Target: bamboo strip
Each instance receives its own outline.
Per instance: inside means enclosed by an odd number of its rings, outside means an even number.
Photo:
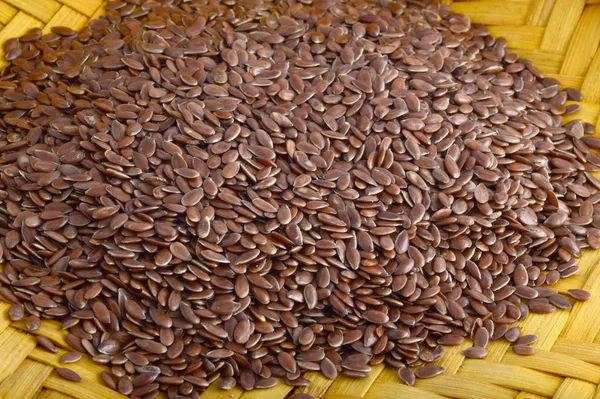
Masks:
[[[35,397],[34,399],[75,399],[72,397],[59,392],[47,389],[41,389]]]
[[[468,14],[472,22],[477,23],[493,25],[523,25],[527,15],[529,4],[527,0],[509,0],[505,1],[499,0],[488,0],[486,1],[477,1],[455,2],[451,2],[451,10],[457,13]]]
[[[26,1],[20,0],[3,0],[7,3],[11,5],[17,9],[26,13],[37,19],[47,23],[58,10],[61,6],[61,4],[54,0],[30,0]]]
[[[305,374],[305,378],[311,381],[311,385],[304,387],[297,388],[293,393],[305,393],[317,398],[321,397],[329,388],[333,381],[326,378],[320,373],[314,372],[309,372]],[[381,373],[377,380],[381,380]],[[395,381],[398,382],[397,378]]]
[[[370,386],[377,378],[384,368],[383,365],[375,365],[367,378],[359,379],[355,379],[344,376],[338,376],[331,385],[327,393],[344,395],[349,394],[363,396],[368,391]]]
[[[489,28],[490,33],[496,37],[505,37],[509,44],[509,49],[527,49],[534,50],[539,48],[545,29],[542,27],[518,26],[493,26]]]
[[[364,397],[364,399],[403,399],[412,397],[422,399],[444,399],[448,397],[443,396],[421,389],[397,384],[380,382],[375,382]]]
[[[33,336],[12,328],[7,328],[0,336],[0,359],[2,359],[2,367],[0,367],[0,382],[4,381],[7,377],[13,373],[25,359],[30,352],[34,349],[36,344]]]
[[[0,398],[11,398],[28,399],[34,397],[39,389],[40,389],[44,381],[51,372],[53,368],[31,360],[25,360],[13,373],[0,384]]]
[[[600,367],[563,354],[540,350],[536,350],[535,356],[519,356],[510,351],[508,352],[503,360],[503,363],[531,368],[531,369],[567,377],[577,378],[586,381],[598,384],[600,381]]]
[[[594,295],[589,301],[577,303],[573,306],[573,310],[570,313],[570,318],[561,336],[561,337],[568,338],[573,340],[590,341],[594,339],[600,328],[600,295]],[[596,266],[583,288],[591,292],[600,293],[600,268]]]
[[[592,103],[584,102],[577,103],[580,107],[580,111],[574,114],[567,115],[563,117],[564,124],[576,119],[580,119],[590,123],[595,124],[597,121],[600,114],[600,105]],[[571,102],[567,102],[567,105],[573,103]]]
[[[11,323],[11,322],[8,318],[8,317],[3,316],[5,317],[0,317],[0,335]],[[11,305],[8,304],[4,302],[0,302],[0,315],[6,315],[11,306]]]
[[[24,320],[12,323],[12,327],[20,329],[36,335],[42,335],[48,338],[58,345],[68,350],[68,346],[65,341],[65,338],[68,333],[64,330],[60,330],[61,323],[54,321],[45,321],[38,330],[34,331],[28,331],[25,324]]]
[[[554,345],[552,349],[553,352],[562,353],[590,363],[600,365],[600,345],[597,343],[575,340],[563,338],[559,338]]]
[[[39,348],[35,348],[31,352],[28,357],[35,361],[55,368],[64,367],[71,369],[80,375],[85,381],[89,381],[102,384],[100,374],[108,368],[94,362],[86,356],[82,357],[82,359],[76,363],[65,365],[60,362],[60,357],[67,352],[58,348],[56,354],[49,352]]]
[[[600,22],[600,5],[586,8],[580,20],[568,50],[562,67],[560,73],[570,75],[585,75],[594,55],[597,51],[600,40]]]
[[[512,399],[516,396],[516,391],[487,383],[481,380],[476,380],[464,378],[456,375],[442,374],[434,378],[421,380],[417,380],[415,386],[437,394],[467,399]]]
[[[277,385],[269,389],[269,395],[272,395],[273,397],[282,398],[286,397],[289,392],[293,389],[293,387],[285,384],[283,380],[279,379]],[[241,399],[261,399],[265,396],[264,391],[260,390],[251,390],[253,391],[248,391],[244,393],[241,397]]]
[[[594,395],[596,386],[594,384],[576,379],[572,378],[566,378],[563,383],[559,389],[553,397],[553,399],[570,399],[574,398],[581,399],[592,399]]]
[[[72,29],[79,30],[85,26],[89,20],[87,17],[75,11],[67,6],[62,6],[55,14],[43,30],[43,33],[50,33],[52,27],[61,26],[68,26]]]
[[[5,26],[9,22],[14,18],[18,11],[18,10],[11,6],[3,2],[0,2],[0,23],[5,24]]]
[[[527,16],[525,20],[525,25],[529,26],[540,27],[545,27],[547,24],[549,19],[556,0],[533,0],[530,5]]]
[[[584,79],[581,88],[583,94],[586,101],[596,103],[600,103],[600,86],[598,83],[600,80],[600,50],[597,50],[588,70],[587,74]]]
[[[78,382],[67,381],[56,374],[56,372],[52,372],[44,382],[43,387],[54,390],[74,397],[78,399],[126,399],[126,397],[117,392],[110,389],[102,385],[89,382],[85,384]]]
[[[217,379],[213,384],[211,384],[203,394],[205,397],[212,399],[237,399],[241,397],[244,392],[241,387],[237,386],[232,389],[228,391],[223,390],[218,387],[218,385],[221,379]]]
[[[474,380],[480,379],[493,384],[519,391],[526,391],[543,396],[552,397],[560,386],[563,380],[562,378],[550,375],[523,367],[505,364],[484,360],[478,360],[466,359],[458,375],[464,377]]]
[[[564,54],[574,32],[585,5],[585,0],[557,0],[554,6],[546,28],[545,34],[541,44],[540,49],[545,50],[552,51]]]
[[[59,2],[71,8],[88,17],[92,17],[97,10],[106,2],[102,0],[56,0]]]

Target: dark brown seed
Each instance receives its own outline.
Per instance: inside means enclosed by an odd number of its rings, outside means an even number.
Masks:
[[[296,371],[296,362],[295,360],[289,353],[285,352],[280,352],[277,356],[278,361],[281,366],[282,367],[287,371],[290,373],[295,373]]]
[[[19,304],[15,304],[10,307],[8,313],[9,319],[12,321],[17,321],[21,320],[24,316],[24,313],[23,306]]]
[[[67,380],[77,382],[82,381],[82,378],[75,372],[69,369],[63,368],[57,368],[56,371],[59,376]]]
[[[149,314],[153,321],[159,326],[165,328],[170,328],[172,325],[172,320],[168,315],[157,309],[151,308],[149,310]]]
[[[97,301],[96,303],[95,301],[92,307],[95,317],[102,322],[107,324],[111,322],[110,315],[108,308],[101,302]]]
[[[489,333],[487,329],[482,327],[477,330],[473,338],[474,346],[484,348],[486,347],[489,341]]]
[[[592,295],[588,292],[583,290],[575,289],[571,289],[569,290],[568,291],[569,295],[575,299],[581,301],[586,301],[590,299]]]
[[[444,372],[444,368],[440,366],[432,365],[426,365],[426,366],[419,368],[415,373],[416,377],[422,379],[431,378],[440,374]]]
[[[50,352],[54,353],[58,352],[52,341],[45,337],[44,336],[38,335],[36,338],[37,344],[44,349]]]
[[[268,377],[270,378],[266,378],[258,380],[255,385],[255,388],[259,389],[263,389],[270,388],[276,385],[278,381],[275,377]]]
[[[521,345],[517,345],[512,347],[513,352],[519,355],[526,356],[530,356],[534,354],[535,353],[535,349],[533,347]]]
[[[443,345],[452,346],[460,345],[464,341],[464,337],[457,335],[453,335],[449,334],[451,335],[444,335],[438,339],[438,342]]]
[[[103,371],[101,375],[101,378],[104,384],[109,388],[113,390],[117,390],[117,385],[114,379],[108,372],[104,371]]]
[[[505,338],[510,342],[512,343],[517,341],[520,336],[521,332],[521,331],[520,327],[512,327],[507,330],[505,334]]]
[[[475,346],[477,347],[472,347],[465,349],[462,353],[468,358],[477,359],[481,359],[486,358],[488,354],[487,350],[483,347]]]
[[[224,390],[230,390],[234,388],[236,384],[236,380],[233,378],[225,378],[221,380],[218,387]]]
[[[135,341],[138,346],[142,349],[148,352],[155,354],[163,354],[167,352],[167,348],[163,345],[155,341],[147,339],[139,339]]]
[[[25,323],[28,330],[33,331],[40,329],[41,323],[40,319],[36,316],[30,316],[26,318]]]
[[[389,321],[389,317],[384,313],[378,311],[372,310],[370,310],[363,313],[363,318],[370,322],[377,324],[383,324],[388,322]]]
[[[577,101],[581,101],[583,99],[582,95],[577,89],[571,88],[566,88],[565,91],[569,100]]]
[[[572,307],[570,303],[566,298],[561,295],[557,294],[555,294],[549,297],[549,299],[551,304],[558,308],[563,309],[569,309]]]
[[[305,286],[304,291],[304,297],[308,308],[310,309],[314,309],[317,305],[318,298],[318,294],[316,288],[311,284],[309,284]]]
[[[535,313],[550,313],[556,310],[556,307],[546,303],[533,303],[535,304],[528,305],[530,310],[531,311]]]
[[[181,200],[181,204],[188,207],[195,206],[202,199],[203,195],[203,190],[199,189],[195,189],[190,191],[183,196]]]
[[[403,367],[398,370],[399,378],[406,384],[410,386],[414,385],[416,380],[416,378],[415,374],[411,368],[407,367]]]
[[[73,363],[79,361],[81,358],[81,354],[76,352],[67,352],[60,358],[61,363],[66,363],[64,364]]]
[[[175,242],[170,245],[170,250],[174,257],[175,257],[184,261],[190,261],[192,258],[190,253],[188,250],[182,243],[179,242]]]
[[[338,373],[337,369],[334,364],[330,359],[326,358],[325,358],[321,361],[320,365],[320,369],[323,374],[326,378],[332,379],[336,378]]]
[[[254,388],[255,384],[255,378],[254,374],[250,371],[245,371],[241,373],[239,380],[239,382],[240,386],[245,390],[250,390]]]
[[[129,377],[128,376],[124,376],[119,380],[118,385],[118,390],[121,394],[126,395],[130,395],[133,390],[133,385]]]
[[[515,343],[514,342],[515,346],[520,345],[530,345],[536,342],[537,340],[537,336],[533,335],[523,335],[525,336],[521,336]]]

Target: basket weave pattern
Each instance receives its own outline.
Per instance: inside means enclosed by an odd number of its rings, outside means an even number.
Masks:
[[[529,357],[515,356],[507,341],[495,341],[488,346],[489,354],[486,360],[468,360],[460,353],[472,343],[447,348],[444,357],[436,363],[446,368],[446,374],[429,380],[419,380],[413,388],[400,383],[396,370],[379,365],[374,367],[368,378],[359,380],[341,376],[332,381],[314,373],[308,373],[307,378],[313,381],[311,387],[293,388],[280,383],[269,390],[245,392],[238,388],[223,392],[213,384],[201,397],[209,399],[284,398],[294,393],[307,392],[316,398],[333,399],[392,399],[399,398],[438,399],[446,398],[475,399],[600,399],[600,265],[600,251],[584,251],[578,275],[559,282],[554,288],[563,293],[569,289],[582,288],[592,293],[594,298],[584,303],[575,303],[571,311],[559,311],[545,315],[532,315],[520,323],[524,334],[536,334],[539,338],[535,345],[537,355]],[[530,60],[549,77],[559,79],[564,86],[580,89],[584,97],[580,112],[566,117],[564,122],[576,118],[592,123],[600,134],[600,0],[443,0],[453,11],[470,16],[473,22],[487,24],[493,36],[505,36],[511,50]],[[54,371],[67,348],[59,322],[45,322],[35,333],[49,338],[60,347],[56,355],[36,347],[35,339],[22,322],[12,323],[7,318],[8,304],[0,301],[0,399],[62,399],[71,397],[81,399],[126,398],[105,387],[99,377],[103,367],[86,358],[67,367],[77,372],[85,381],[77,383],[63,380]],[[67,26],[76,30],[103,13],[104,0],[0,0],[0,43],[38,26],[46,34],[53,26]],[[0,59],[5,59],[0,49]]]

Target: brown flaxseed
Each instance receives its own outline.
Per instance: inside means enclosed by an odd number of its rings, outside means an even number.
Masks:
[[[63,368],[56,368],[56,371],[59,376],[67,380],[77,382],[82,381],[82,378],[75,372],[69,369]]]
[[[419,378],[431,378],[444,370],[430,364],[443,356],[443,345],[459,345],[470,336],[475,346],[462,352],[469,358],[484,358],[489,339],[507,338],[516,353],[532,354],[532,338],[510,325],[530,314],[571,308],[571,302],[549,287],[578,272],[580,249],[600,247],[600,225],[596,219],[599,183],[592,173],[600,167],[600,141],[590,136],[594,127],[576,120],[562,126],[562,116],[575,111],[582,94],[542,75],[532,64],[508,52],[506,42],[435,1],[393,2],[260,3],[248,0],[203,3],[112,0],[105,16],[78,32],[56,26],[49,35],[37,28],[4,44],[8,62],[0,80],[0,200],[2,207],[0,294],[12,304],[8,317],[36,331],[44,318],[61,320],[68,345],[112,369],[101,378],[108,387],[136,397],[153,397],[163,390],[170,397],[195,397],[216,379],[224,390],[239,384],[244,390],[272,387],[280,377],[292,386],[307,386],[304,371],[320,370],[328,379],[341,374],[362,379],[381,361],[399,368],[400,379],[411,386]],[[587,291],[569,290],[572,299],[588,300]],[[52,351],[52,342],[40,336],[38,345]],[[78,360],[77,353],[63,355],[64,363]]]
[[[72,363],[79,361],[81,358],[81,354],[76,352],[68,352],[61,356],[60,362],[65,364]]]

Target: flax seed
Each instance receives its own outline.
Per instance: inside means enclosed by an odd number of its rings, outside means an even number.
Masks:
[[[0,294],[11,303],[9,318],[35,331],[47,317],[61,321],[69,346],[112,368],[101,376],[107,386],[129,396],[153,397],[165,391],[169,397],[196,397],[219,377],[221,388],[268,388],[280,378],[292,386],[307,386],[306,371],[363,378],[381,361],[400,368],[399,377],[407,385],[444,371],[431,363],[442,357],[444,345],[459,345],[471,336],[475,346],[462,352],[469,358],[485,358],[488,340],[506,337],[517,353],[530,354],[532,339],[511,324],[530,314],[571,308],[571,301],[548,287],[580,271],[577,262],[583,248],[600,248],[596,199],[600,141],[592,136],[594,126],[576,120],[562,125],[562,116],[576,111],[582,94],[542,75],[531,63],[511,53],[483,27],[432,2],[340,2],[316,9],[308,0],[299,5],[278,1],[259,5],[246,1],[191,5],[177,0],[156,8],[151,1],[114,1],[107,4],[107,14],[79,31],[55,26],[49,35],[36,28],[4,45],[8,63],[0,89],[0,140],[3,144],[0,168],[5,225],[0,234]],[[588,300],[590,293],[570,289],[572,299]],[[53,344],[40,337],[39,345],[51,350]],[[65,361],[76,361],[77,354],[66,354]]]

